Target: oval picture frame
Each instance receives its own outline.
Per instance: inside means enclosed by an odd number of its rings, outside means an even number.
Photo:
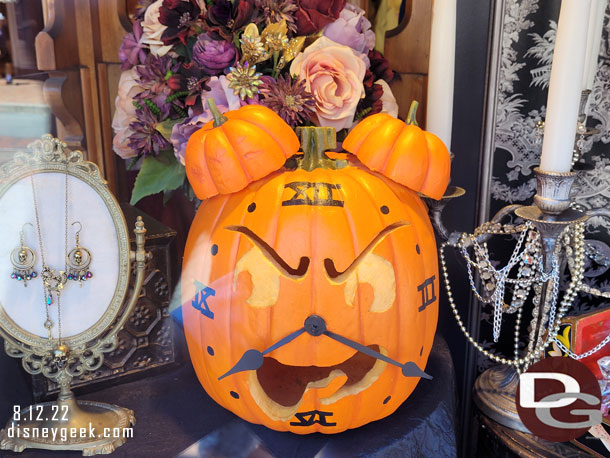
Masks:
[[[87,347],[89,343],[103,337],[119,317],[128,291],[131,268],[129,233],[123,213],[116,199],[109,189],[96,164],[84,160],[82,151],[70,151],[65,143],[47,134],[28,146],[32,151],[16,153],[13,159],[0,167],[0,201],[12,186],[29,176],[47,173],[67,173],[68,177],[80,180],[95,191],[104,203],[113,223],[118,245],[118,277],[111,300],[101,316],[93,325],[78,333],[61,339],[62,343],[74,349]],[[53,349],[58,342],[57,338],[42,337],[24,329],[10,317],[2,303],[0,303],[0,333],[30,347],[33,353],[38,355]],[[32,355],[23,354],[25,365]],[[6,349],[11,354],[9,343],[6,339]],[[24,353],[22,348],[14,350]]]

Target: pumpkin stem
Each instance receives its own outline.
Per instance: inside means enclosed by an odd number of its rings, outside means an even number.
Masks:
[[[419,106],[419,102],[415,100],[413,100],[410,107],[407,118],[406,123],[408,125],[413,125],[418,126],[418,124],[416,118],[417,110]]]
[[[339,169],[347,166],[347,161],[343,160],[335,160],[326,156],[325,151],[336,148],[336,130],[331,127],[297,127],[297,134],[300,138],[301,142],[301,148],[304,154],[299,160],[298,167],[307,171],[312,171],[317,168],[333,169]]]
[[[207,99],[207,103],[214,120],[213,126],[218,127],[225,123],[229,119],[221,113],[212,97]]]

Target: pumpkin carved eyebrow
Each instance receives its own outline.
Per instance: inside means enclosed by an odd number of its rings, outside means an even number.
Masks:
[[[380,231],[368,245],[352,262],[343,272],[338,272],[332,259],[328,258],[324,259],[324,267],[329,278],[338,283],[343,283],[358,266],[365,256],[371,252],[380,241],[390,233],[402,227],[410,225],[410,223],[406,221],[398,221],[393,223]]]
[[[224,228],[228,230],[238,232],[246,236],[268,259],[271,263],[287,277],[302,278],[307,272],[310,262],[310,258],[305,256],[301,257],[297,269],[293,268],[268,244],[260,237],[250,229],[244,226],[238,225],[231,225]]]

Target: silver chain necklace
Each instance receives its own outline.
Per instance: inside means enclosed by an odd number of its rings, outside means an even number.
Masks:
[[[54,295],[57,303],[58,317],[58,339],[61,346],[62,338],[61,309],[61,293],[67,281],[67,263],[64,267],[64,271],[58,271],[50,267],[46,262],[44,251],[36,190],[33,174],[31,174],[30,179],[32,190],[37,231],[42,263],[41,277],[43,281],[43,289],[44,293],[46,318],[44,325],[48,332],[48,339],[52,341],[52,335],[51,331],[53,324],[50,318],[50,307],[53,303],[53,297]],[[67,256],[68,250],[68,162],[66,162],[64,174],[65,178],[64,187],[65,192],[64,197],[64,236],[64,251]],[[64,256],[64,260],[68,259]]]

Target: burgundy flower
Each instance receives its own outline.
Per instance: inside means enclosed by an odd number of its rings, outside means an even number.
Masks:
[[[159,122],[157,117],[147,106],[143,106],[136,111],[137,117],[137,121],[132,122],[129,127],[133,133],[130,135],[128,144],[131,149],[139,152],[139,155],[147,156],[152,155],[157,156],[161,150],[172,147],[170,144],[156,128]]]
[[[345,5],[346,0],[296,0],[298,9],[295,15],[297,25],[298,35],[306,35],[313,34],[338,18]]]
[[[143,30],[142,28],[141,21],[136,21],[133,26],[133,33],[125,35],[121,44],[119,51],[119,59],[121,62],[121,70],[127,70],[138,64],[144,64],[146,60],[146,54],[145,50],[146,46],[141,42]]]
[[[294,0],[257,0],[256,6],[260,11],[264,20],[267,25],[273,23],[278,23],[285,19],[289,31],[293,34],[297,32],[297,28],[294,16],[297,10],[297,7]]]
[[[206,19],[209,26],[209,32],[222,38],[228,41],[233,41],[234,34],[251,22],[257,22],[256,14],[256,10],[254,6],[254,0],[216,0],[213,5],[209,6]]]
[[[178,39],[185,45],[187,36],[193,22],[197,20],[201,14],[201,10],[196,0],[164,0],[163,4],[159,10],[159,22],[167,27],[162,36],[162,40],[165,45],[169,45],[175,43]]]
[[[381,85],[373,83],[378,79],[370,70],[367,70],[363,81],[365,92],[365,96],[358,103],[356,111],[356,118],[359,119],[363,117],[381,112],[383,107],[383,103],[381,99],[383,92],[383,88]]]
[[[212,39],[208,34],[201,34],[193,47],[193,52],[192,57],[194,62],[207,73],[211,75],[217,75],[223,73],[224,70],[232,65],[236,62],[237,51],[235,46],[232,42],[223,40],[220,41]]]
[[[315,98],[305,88],[305,80],[294,80],[288,75],[278,77],[277,81],[269,77],[265,77],[265,83],[260,87],[261,100],[261,104],[266,106],[275,112],[287,123],[293,127],[304,123],[310,121],[315,112]]]
[[[395,74],[390,67],[390,63],[379,51],[375,50],[371,50],[368,54],[370,61],[370,69],[374,76],[373,80],[381,79],[385,80],[387,83],[391,83],[395,77]]]

